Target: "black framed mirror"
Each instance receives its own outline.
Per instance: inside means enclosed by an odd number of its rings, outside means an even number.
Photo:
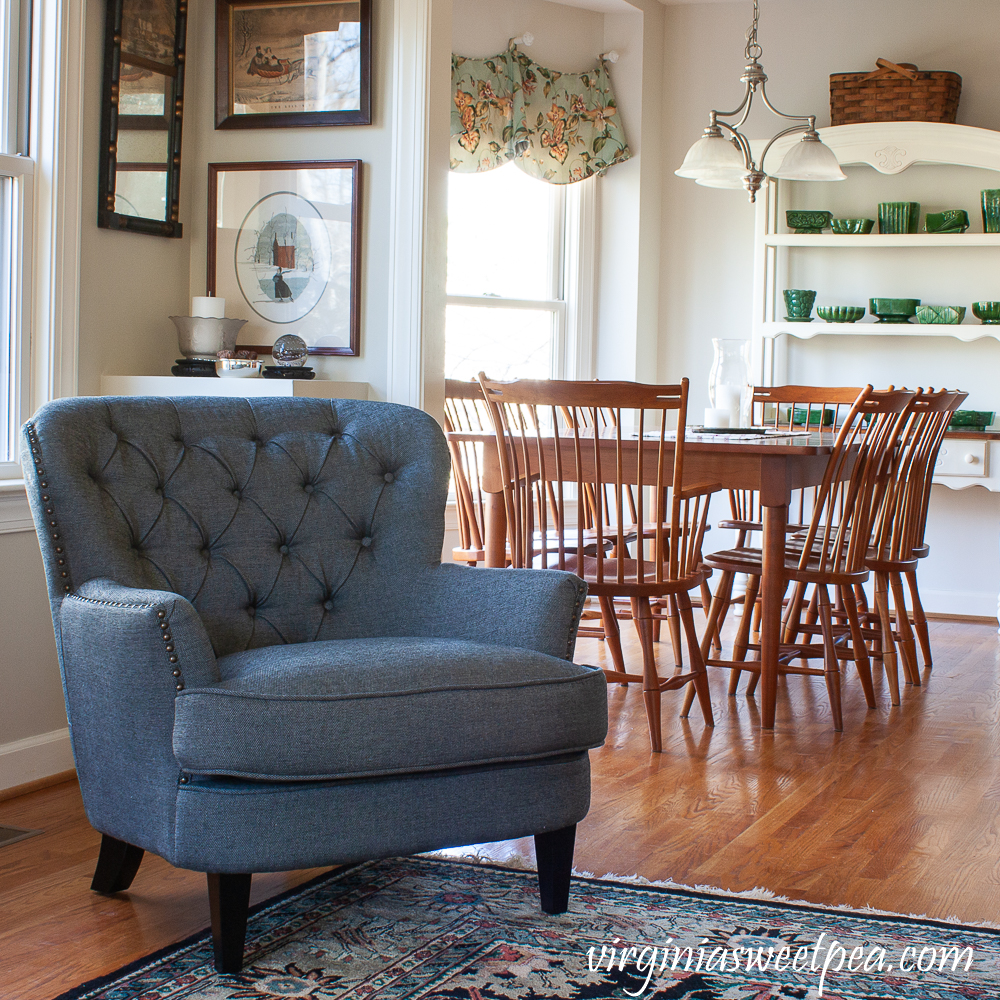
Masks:
[[[98,226],[169,237],[180,237],[179,204],[185,44],[187,0],[108,0],[106,26],[98,200]]]

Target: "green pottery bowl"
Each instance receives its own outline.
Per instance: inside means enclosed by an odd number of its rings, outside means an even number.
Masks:
[[[792,415],[791,425],[805,426],[808,418],[808,427],[820,427],[820,411],[818,407],[796,407]],[[822,408],[822,426],[830,426],[834,423],[835,410],[828,408]]]
[[[933,324],[956,325],[962,322],[966,313],[966,306],[941,306],[921,305],[916,308],[916,316],[919,324]]]
[[[984,324],[993,324],[1000,323],[1000,302],[996,301],[981,301],[972,303],[972,310],[975,316],[981,320]]]
[[[926,213],[924,232],[929,233],[947,234],[956,233],[964,233],[969,227],[970,223],[968,213],[963,210],[949,210],[938,213]]]
[[[786,215],[786,224],[798,234],[820,234],[823,229],[830,228],[832,213],[828,211],[787,210]]]
[[[994,411],[959,410],[954,412],[949,423],[949,428],[956,428],[973,429],[981,431],[994,422]]]
[[[859,218],[845,218],[831,220],[831,228],[834,234],[867,234],[871,233],[875,225],[875,220]]]
[[[829,323],[853,323],[865,316],[865,308],[858,306],[825,306],[816,308],[817,315],[823,320]]]
[[[869,310],[872,315],[877,317],[878,321],[884,323],[908,323],[910,318],[915,315],[916,309],[920,304],[920,300],[916,299],[890,298],[870,298],[869,303]]]

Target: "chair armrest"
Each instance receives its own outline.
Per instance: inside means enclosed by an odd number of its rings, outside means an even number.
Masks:
[[[92,824],[99,830],[169,857],[172,850],[173,807],[181,772],[173,752],[174,700],[181,689],[220,681],[215,654],[201,618],[189,602],[175,593],[126,587],[107,579],[92,579],[61,600],[57,615],[63,676],[74,754],[83,797]]]
[[[676,491],[677,498],[684,500],[693,498],[697,496],[705,496],[721,491],[723,487],[721,483],[714,483],[706,484],[693,484]]]
[[[565,659],[572,659],[578,627],[587,591],[587,584],[574,574],[555,570],[474,568],[443,564],[420,575],[408,603],[411,614],[401,625],[411,630],[399,634],[461,639],[495,645],[527,648]]]

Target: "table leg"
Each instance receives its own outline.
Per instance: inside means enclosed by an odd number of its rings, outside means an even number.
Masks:
[[[484,492],[485,550],[485,566],[490,567],[504,568],[506,564],[506,515],[503,493]]]
[[[785,538],[787,523],[787,505],[763,506],[762,575],[761,583],[762,607],[760,641],[761,645],[762,713],[761,728],[773,730],[775,722],[776,694],[783,594],[785,587],[783,577]],[[744,607],[744,614],[750,614],[752,609]]]

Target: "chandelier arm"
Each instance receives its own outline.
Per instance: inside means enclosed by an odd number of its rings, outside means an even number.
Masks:
[[[743,118],[739,124],[741,124],[745,121],[752,102],[753,89],[749,84],[745,84],[745,91],[743,99],[738,107],[732,111],[728,112],[711,111],[710,115],[719,118],[731,118],[743,113]]]
[[[800,132],[809,131],[798,124],[788,128],[778,133],[769,140],[762,153],[760,159],[760,169],[763,171],[765,157],[774,143],[784,136]]]
[[[805,121],[809,123],[810,128],[815,128],[815,115],[791,115],[780,111],[773,106],[766,95],[766,83],[761,85],[761,98],[767,108],[778,117],[788,120],[799,121]]]
[[[744,156],[744,166],[747,171],[754,169],[754,162],[752,158],[749,142],[744,135],[734,127],[725,122],[719,121],[716,123],[720,128],[724,128],[731,132],[733,137]]]

